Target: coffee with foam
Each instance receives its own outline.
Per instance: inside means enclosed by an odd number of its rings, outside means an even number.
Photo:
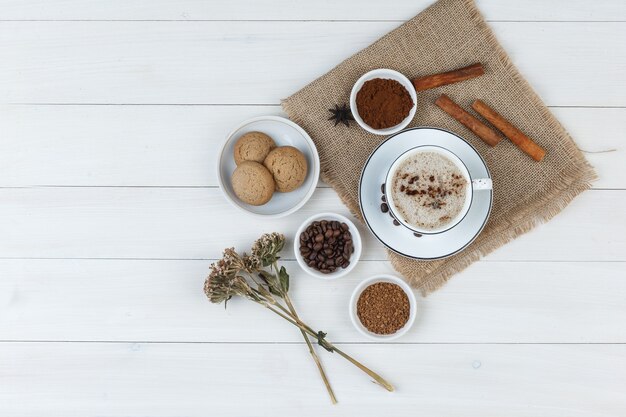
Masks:
[[[441,229],[458,217],[465,207],[469,184],[461,169],[449,158],[437,152],[417,152],[407,158],[399,164],[392,178],[391,195],[396,213],[406,223],[416,228],[427,231]]]

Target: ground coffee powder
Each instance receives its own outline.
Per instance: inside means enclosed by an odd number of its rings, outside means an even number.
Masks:
[[[375,129],[383,129],[395,126],[402,122],[409,114],[414,104],[408,91],[402,84],[395,80],[376,78],[365,82],[356,95],[356,103],[358,114],[366,124]]]
[[[408,297],[401,287],[395,284],[386,282],[378,282],[367,287],[361,294],[357,302],[357,315],[365,328],[374,333],[384,335],[394,333],[403,327],[409,319],[410,305]]]

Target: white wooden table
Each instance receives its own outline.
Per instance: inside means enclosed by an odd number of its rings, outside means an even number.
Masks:
[[[295,300],[302,315],[396,385],[397,393],[386,393],[344,361],[320,351],[340,403],[332,408],[298,332],[249,302],[233,301],[227,310],[207,303],[201,288],[209,266],[225,246],[247,247],[261,232],[282,231],[288,234],[306,217],[323,209],[348,214],[333,191],[322,184],[303,210],[285,219],[260,223],[233,212],[216,188],[214,154],[222,138],[236,123],[256,115],[281,114],[279,101],[421,10],[430,0],[375,1],[207,0],[66,0],[62,1],[0,0],[0,235],[0,416],[237,416],[346,415],[501,416],[626,416],[626,121],[626,2],[621,0],[479,1],[479,5],[517,66],[585,151],[617,150],[610,153],[588,153],[601,178],[551,222],[509,244],[452,279],[444,288],[422,301],[423,312],[414,330],[396,343],[368,343],[350,326],[346,304],[353,287],[366,275],[392,271],[382,249],[366,231],[364,258],[351,276],[334,282],[315,281],[299,271],[290,249],[285,252]]]

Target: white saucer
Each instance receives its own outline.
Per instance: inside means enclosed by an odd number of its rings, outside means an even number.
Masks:
[[[318,152],[315,145],[307,133],[299,126],[290,120],[282,117],[274,116],[261,116],[243,122],[234,129],[227,137],[218,155],[217,170],[217,175],[220,188],[227,200],[235,207],[249,214],[264,218],[279,218],[290,214],[301,208],[313,194],[318,182],[320,168]],[[253,206],[245,203],[238,199],[233,190],[230,179],[236,167],[233,156],[234,145],[242,135],[252,131],[259,131],[271,136],[278,146],[292,146],[300,150],[306,158],[308,166],[308,172],[304,183],[294,191],[286,193],[275,192],[270,201],[262,206]]]
[[[458,225],[443,233],[416,237],[411,230],[403,226],[395,226],[390,215],[381,211],[382,195],[381,186],[384,182],[389,168],[395,159],[404,152],[415,147],[425,145],[437,145],[452,151],[466,164],[471,178],[490,178],[490,174],[483,159],[469,143],[457,135],[442,129],[427,127],[419,127],[400,132],[390,137],[374,150],[366,162],[361,175],[359,187],[359,203],[363,217],[372,233],[386,246],[393,251],[406,257],[423,260],[435,260],[451,256],[461,251],[477,238],[488,220],[493,200],[493,190],[475,191],[468,214]]]

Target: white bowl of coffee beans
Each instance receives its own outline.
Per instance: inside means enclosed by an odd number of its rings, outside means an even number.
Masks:
[[[328,280],[339,278],[347,274],[354,268],[361,256],[362,244],[359,232],[355,225],[347,218],[341,215],[332,213],[322,213],[313,216],[302,223],[297,232],[294,241],[294,250],[297,262],[309,274],[317,278]]]

